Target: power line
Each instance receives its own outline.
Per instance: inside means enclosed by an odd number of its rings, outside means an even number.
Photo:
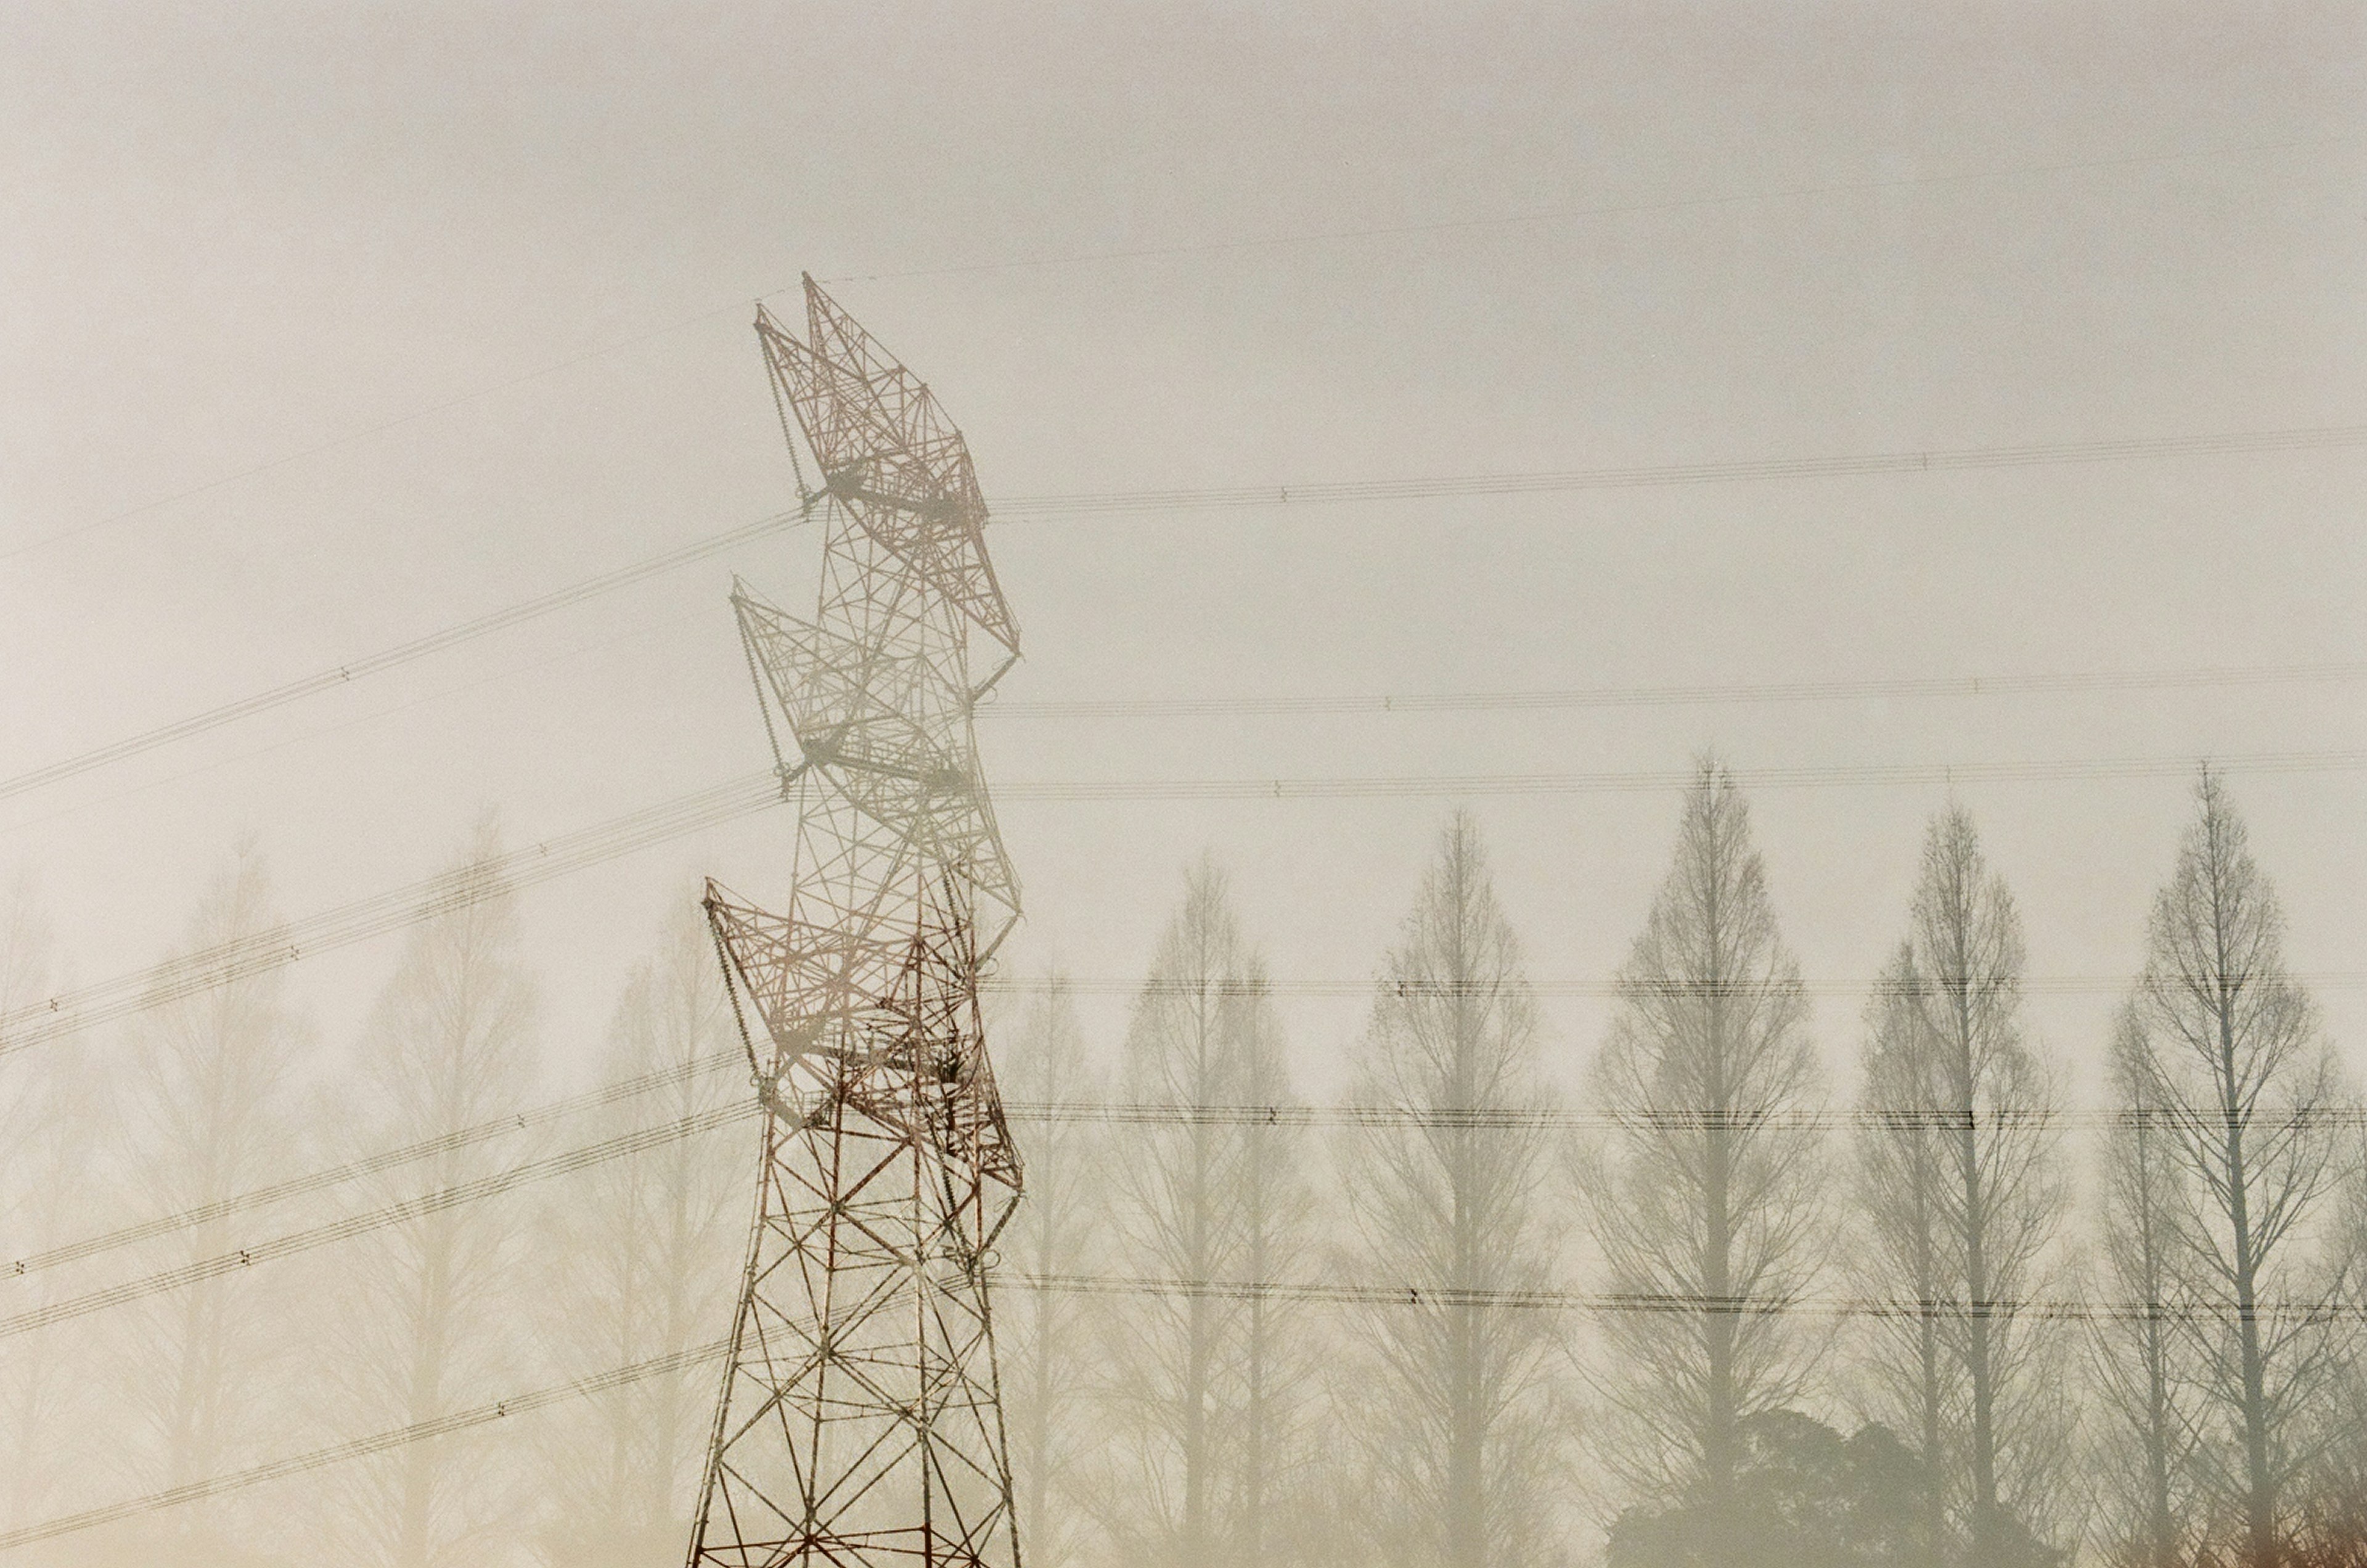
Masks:
[[[375,1176],[436,1156],[453,1153],[593,1110],[603,1108],[694,1079],[716,1069],[745,1063],[743,1050],[723,1051],[611,1083],[595,1089],[308,1174],[293,1177],[232,1196],[30,1254],[15,1261],[8,1272],[18,1278],[181,1231],[185,1231],[333,1187]]]
[[[1021,1123],[1178,1126],[1248,1126],[1296,1129],[1525,1130],[1674,1132],[1722,1130],[1818,1133],[1858,1131],[1964,1130],[1970,1126],[2055,1128],[2189,1125],[2192,1119],[2171,1110],[1992,1109],[1973,1117],[1945,1110],[1814,1110],[1719,1112],[1685,1109],[1618,1112],[1556,1106],[1448,1108],[1367,1105],[1245,1104],[1218,1105],[1044,1100],[1005,1102],[1005,1115]],[[2367,1129],[2367,1106],[2332,1104],[2259,1115],[2252,1125],[2279,1130],[2306,1125]]]
[[[507,888],[530,886],[767,808],[780,801],[778,778],[769,771],[664,802],[561,836],[522,846],[486,863],[468,866],[50,998],[0,1016],[0,1057],[92,1027],[286,966],[310,954],[334,950],[473,905]]]
[[[293,964],[309,953],[339,948],[467,907],[504,887],[529,886],[670,840],[771,808],[781,800],[777,776],[767,771],[511,852],[484,865],[459,869],[294,922],[26,1005],[0,1018],[0,1056]],[[1681,789],[1693,781],[1691,772],[1673,769],[1613,773],[1220,780],[1032,781],[1000,787],[1002,799],[1047,802],[1440,798],[1655,792]],[[1964,784],[2179,778],[2191,774],[2193,759],[2167,758],[1954,764],[1885,764],[1731,770],[1737,784],[1749,788],[1952,785]],[[2214,766],[2235,774],[2286,774],[2351,771],[2367,764],[2367,750],[2271,753],[2216,760]]]
[[[1963,1129],[1967,1118],[1947,1111],[1810,1111],[1718,1113],[1682,1110],[1618,1113],[1556,1106],[1446,1108],[1365,1105],[1248,1104],[1209,1105],[1073,1100],[1011,1100],[1003,1108],[1013,1122],[1038,1124],[1162,1125],[1241,1125],[1295,1129],[1391,1128],[1420,1130],[1761,1130],[1818,1133],[1874,1129]],[[753,1104],[732,1104],[619,1135],[367,1213],[329,1223],[0,1321],[1,1338],[244,1269],[612,1159],[630,1157],[744,1118]],[[468,1147],[745,1062],[742,1051],[717,1053],[508,1116],[38,1253],[15,1262],[9,1272],[20,1277]],[[2046,1127],[2107,1127],[2176,1120],[2171,1111],[2005,1110],[1983,1112],[1980,1124]],[[2258,1119],[2266,1127],[2310,1124],[2367,1129],[2367,1107],[2329,1105]]]
[[[2354,447],[2367,444],[2367,424],[2140,441],[2096,442],[1621,468],[1245,488],[1120,491],[1020,498],[1002,504],[1002,521],[1042,521],[1212,509],[1236,510],[1459,496],[1488,496],[1845,475],[1971,469],[2202,455]],[[773,515],[483,616],[0,781],[0,799],[63,780],[352,682],[793,527],[806,514],[803,510]]]
[[[586,655],[611,650],[635,641],[678,628],[690,620],[712,621],[712,607],[704,605],[694,611],[679,611],[620,632],[563,645],[557,651],[507,666],[383,706],[154,778],[102,795],[78,792],[69,802],[40,815],[18,818],[0,828],[0,835],[14,834],[85,810],[230,767],[358,727],[369,725],[444,700],[500,684],[556,665],[580,663]]]
[[[515,626],[745,544],[778,534],[804,520],[802,510],[777,513],[425,636],[0,781],[0,799],[57,783],[146,751],[284,706],[509,627]]]
[[[2072,1299],[1971,1302],[1882,1298],[1801,1298],[1785,1301],[1643,1292],[1459,1289],[1419,1285],[1289,1283],[1007,1272],[994,1276],[997,1285],[1069,1294],[1296,1302],[1443,1310],[1502,1310],[1698,1315],[1810,1312],[1818,1315],[1945,1320],[2007,1317],[2077,1322],[2233,1317],[2237,1310],[2185,1303],[2088,1302]],[[255,1466],[0,1533],[1,1552],[499,1422],[719,1360],[731,1347],[724,1338]],[[2263,1303],[2254,1310],[2257,1318],[2328,1322],[2367,1316],[2367,1303]]]
[[[1893,679],[1309,696],[1233,695],[1172,699],[991,700],[978,710],[988,716],[1075,718],[1184,717],[1253,715],[1387,715],[1878,699],[1966,697],[2347,682],[2367,678],[2367,662],[2345,662],[2152,671],[2117,671]]]
[[[999,798],[1033,801],[1159,801],[1546,795],[1667,791],[1682,788],[1695,777],[1690,771],[1673,769],[1563,773],[1164,780],[1034,781],[998,787]],[[2125,758],[1995,762],[1829,765],[1731,769],[1736,784],[1748,788],[1950,785],[1986,783],[2183,778],[2198,766],[2194,758]],[[2269,753],[2212,761],[2214,768],[2257,775],[2352,771],[2367,765],[2367,750]]]
[[[2237,1315],[2234,1305],[2039,1298],[1974,1301],[1854,1297],[1717,1296],[1695,1292],[1603,1292],[1557,1289],[1491,1289],[1407,1284],[1222,1281],[1169,1278],[1022,1273],[997,1276],[1026,1289],[1058,1293],[1259,1301],[1281,1301],[1444,1309],[1575,1312],[1596,1315],[1653,1314],[1760,1316],[1794,1314],[1827,1317],[1955,1321],[2010,1318],[2082,1323],[2161,1319],[2188,1321]],[[2259,1321],[2367,1321],[2367,1303],[2259,1302],[2251,1314]]]
[[[0,1338],[11,1337],[202,1282],[246,1271],[255,1267],[505,1193],[522,1185],[571,1174],[750,1119],[757,1108],[753,1100],[709,1109],[663,1124],[636,1130],[362,1213],[293,1232],[123,1282],[0,1317]]]
[[[1752,1131],[1962,1130],[1969,1119],[1949,1111],[1807,1111],[1719,1113],[1682,1110],[1619,1113],[1555,1106],[1447,1108],[1366,1105],[1248,1104],[1207,1105],[1073,1100],[1004,1101],[1009,1119],[1024,1124],[1251,1126],[1294,1129]],[[651,1128],[636,1130],[463,1183],[0,1320],[0,1339],[230,1273],[614,1159],[631,1157],[742,1120],[755,1109],[753,1102],[717,1107]],[[729,1050],[487,1122],[29,1256],[10,1269],[17,1278],[448,1153],[744,1062],[742,1052]],[[2171,1111],[2003,1110],[1982,1112],[1976,1122],[1990,1126],[2113,1127],[2178,1121]],[[2259,1117],[2256,1124],[2276,1129],[2304,1124],[2367,1129],[2367,1106],[2327,1106]]]
[[[981,981],[982,993],[1033,996],[1066,990],[1079,995],[1135,997],[1177,995],[1359,998],[1383,993],[1394,996],[1454,995],[1459,989],[1453,983],[1401,982],[1371,977],[1361,979],[1262,979],[1253,983],[1197,983],[1116,976],[1079,977],[1061,975],[1049,978],[1002,977]],[[2042,976],[2022,977],[2018,987],[2025,995],[2112,995],[2126,989],[2135,981],[2132,976]],[[1533,995],[1615,999],[1630,993],[1617,979],[1544,978],[1523,981],[1520,988]],[[1914,994],[1914,987],[1883,982],[1831,980],[1803,982],[1799,988],[1807,995],[1847,998]],[[1729,996],[1766,995],[1771,987],[1752,983],[1699,983],[1659,981],[1634,989],[1655,997],[1675,993]],[[2367,971],[2292,976],[2294,980],[2314,988],[2346,990],[2367,986]],[[1491,994],[1501,987],[1492,982],[1464,988],[1477,994]]]
[[[1554,1290],[1478,1290],[1406,1285],[1210,1281],[1173,1279],[1007,1272],[994,1276],[997,1285],[1067,1294],[1276,1301],[1453,1310],[1537,1310],[1597,1314],[1752,1314],[1810,1311],[1821,1315],[1962,1319],[2007,1316],[2051,1321],[2195,1319],[2213,1311],[2189,1303],[2088,1302],[2067,1299],[1980,1303],[1869,1298],[1796,1299],[1780,1303],[1757,1298],[1716,1298],[1643,1292],[1587,1292]],[[719,1360],[731,1347],[724,1338],[231,1472],[0,1533],[1,1552],[489,1425]],[[2322,1321],[2367,1315],[2367,1304],[2271,1303],[2256,1307],[2255,1317]]]
[[[846,276],[823,281],[878,280],[1059,266],[1369,239],[1533,225],[1601,216],[1617,216],[1988,181],[2090,170],[2187,162],[2351,141],[2355,137],[2334,136],[2235,145],[2184,152],[2008,166],[1957,174],[1794,187],[1774,191],[1562,209],[1421,224],[1385,226],[999,262]],[[446,397],[442,400],[21,544],[0,550],[0,561],[28,554],[323,453],[366,440],[742,309],[736,301],[666,322],[500,380]],[[756,296],[759,302],[796,286],[785,286]]]
[[[620,1389],[650,1378],[687,1371],[721,1358],[730,1340],[718,1340],[347,1441],[0,1533],[1,1552],[122,1520],[225,1495],[299,1473],[346,1462],[538,1411],[555,1404]]]
[[[510,1192],[520,1186],[574,1173],[753,1119],[753,1101],[716,1107],[661,1124],[639,1129],[415,1196],[0,1318],[0,1338],[14,1337]],[[1610,1117],[1548,1107],[1432,1111],[1392,1107],[1095,1105],[1080,1102],[1018,1102],[1005,1108],[1014,1120],[1311,1126],[1345,1125],[1487,1129],[1585,1126],[1673,1127],[1751,1126],[1800,1130],[1846,1126],[1962,1126],[1965,1119],[1943,1112],[1803,1112],[1779,1118],[1720,1118],[1688,1112]],[[1441,1291],[1429,1295],[1432,1304],[1536,1306],[1592,1311],[1791,1310],[1804,1305],[1840,1315],[1895,1315],[1899,1305],[1848,1299],[1824,1303],[1729,1304],[1697,1295],[1590,1294],[1567,1291],[1460,1293]],[[1018,1280],[1036,1288],[1241,1295],[1331,1301],[1397,1300],[1410,1287],[1127,1280],[1021,1275]],[[2264,1122],[2367,1126],[2367,1108],[2328,1107]],[[1982,1122],[2044,1124],[2070,1119],[2059,1112],[1984,1115]],[[2094,1303],[2040,1303],[2039,1315],[2098,1314]],[[1418,1289],[1410,1304],[1423,1304]]]
[[[1812,478],[1973,470],[2185,457],[2350,448],[2367,445],[2367,425],[2347,425],[2166,438],[1928,450],[1824,457],[1734,460],[1682,465],[1328,483],[1004,498],[996,508],[1003,521],[1050,521],[1072,517],[1217,509],[1263,508],[1450,497],[1512,495]]]

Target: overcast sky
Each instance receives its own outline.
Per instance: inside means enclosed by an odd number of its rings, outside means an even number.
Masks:
[[[932,386],[968,434],[989,500],[1088,491],[1260,486],[2192,436],[2367,423],[2367,12],[2355,6],[197,6],[8,7],[0,28],[0,776],[22,772],[782,510],[794,486],[748,319],[808,269]],[[1007,523],[991,541],[1027,642],[1011,701],[1406,694],[2280,666],[2367,660],[2366,451],[2358,448]],[[255,835],[294,916],[410,881],[445,864],[489,805],[527,842],[761,769],[765,747],[725,600],[733,570],[794,608],[810,593],[816,539],[772,537],[326,695],[0,803],[0,862],[37,873],[79,976],[100,979],[161,957],[231,846]],[[2333,1030],[2367,1067],[2367,764],[2247,773],[2241,758],[2367,750],[2366,681],[2161,690],[1444,714],[1093,719],[991,715],[983,741],[998,781],[1667,773],[1709,748],[1742,769],[2224,757]],[[1002,804],[1030,911],[1012,961],[1115,985],[1138,976],[1191,856],[1214,850],[1284,983],[1365,981],[1393,934],[1452,795],[1381,799]],[[1960,784],[2025,910],[2033,974],[2099,982],[2033,999],[2033,1021],[2078,1073],[2094,1056],[2189,805],[2181,777]],[[1666,789],[1474,799],[1539,980],[1596,983],[1623,958],[1668,856],[1678,800]],[[1920,836],[1942,784],[1765,787],[1752,795],[1779,915],[1812,983],[1862,985],[1899,935]],[[553,1076],[581,1077],[626,969],[702,874],[756,889],[784,863],[789,824],[776,813],[647,850],[527,896]],[[331,1069],[393,953],[385,940],[298,966]],[[1287,1003],[1308,1084],[1326,1089],[1364,1011],[1353,996]],[[1601,1000],[1553,998],[1556,1058],[1574,1068],[1600,1037]],[[1838,1064],[1856,1047],[1859,1002],[1820,995],[1818,1036]],[[1104,1050],[1124,1015],[1116,995],[1091,1002]]]

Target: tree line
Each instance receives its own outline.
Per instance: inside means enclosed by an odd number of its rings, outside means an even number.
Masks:
[[[537,978],[520,954],[516,897],[498,883],[499,841],[487,826],[455,864],[472,897],[411,930],[356,1039],[332,1056],[286,994],[284,970],[252,975],[145,1010],[119,1039],[74,1039],[0,1058],[0,1318],[231,1257],[259,1238],[333,1228],[331,1246],[159,1292],[30,1332],[0,1331],[0,1535],[126,1498],[148,1497],[499,1397],[710,1342],[727,1327],[753,1189],[753,1122],[727,1123],[470,1202],[419,1203],[606,1136],[679,1122],[747,1099],[745,1070],[717,1070],[740,1051],[702,920],[686,907],[627,978],[596,1059],[604,1081],[641,1080],[644,1090],[553,1118],[545,1100]],[[462,1563],[638,1564],[678,1561],[713,1403],[715,1374],[696,1366],[477,1432],[396,1447],[212,1500],[157,1510],[13,1552],[7,1561],[85,1567],[167,1562],[254,1568],[322,1561],[423,1568]],[[221,869],[187,928],[181,950],[199,953],[279,924],[264,857],[248,844]],[[0,906],[0,1015],[52,992],[64,976],[28,883],[19,880]],[[342,1240],[333,1227],[353,1215],[379,1221]]]
[[[1683,796],[1668,869],[1625,962],[1575,1102],[1552,1088],[1536,997],[1472,819],[1448,821],[1376,979],[1341,1107],[1307,1103],[1261,949],[1212,859],[1189,870],[1118,1040],[1090,1041],[1057,975],[997,1015],[991,1046],[1027,1168],[1027,1195],[995,1258],[999,1371],[1025,1561],[1040,1568],[1117,1564],[1786,1564],[1871,1568],[2103,1562],[2148,1568],[2367,1563],[2367,1169],[2357,1100],[2281,949],[2281,916],[2222,782],[2206,773],[2147,921],[2146,958],[2098,1053],[2111,1103],[2070,1116],[2065,1070],[2022,1023],[2024,943],[2012,894],[1961,808],[1931,821],[1898,941],[1843,1040],[1854,1068],[1830,1083],[1739,790],[1712,763]],[[189,1483],[520,1390],[695,1348],[726,1327],[753,1202],[753,1123],[699,1121],[748,1097],[710,944],[687,901],[625,984],[599,1053],[601,1079],[636,1087],[549,1111],[536,990],[490,827],[459,859],[480,895],[413,928],[355,1039],[324,1043],[272,971],[159,1001],[115,1035],[0,1056],[0,1530]],[[27,1549],[23,1562],[651,1564],[679,1556],[711,1414],[715,1375],[702,1366]],[[251,846],[232,857],[184,934],[197,953],[277,923],[266,866]],[[0,902],[0,1017],[66,978],[27,884]],[[177,1284],[175,1272],[359,1213],[379,1217],[336,1244]],[[697,1129],[579,1167],[546,1157],[642,1128]],[[442,1208],[410,1204],[540,1162],[560,1171]],[[161,1285],[41,1327],[13,1325],[130,1280]]]
[[[1616,979],[1616,1009],[1572,1116],[1554,1116],[1534,997],[1471,819],[1450,822],[1376,980],[1343,1118],[1331,1136],[1256,1109],[1295,1104],[1265,968],[1212,862],[1195,868],[1153,957],[1110,1082],[1100,1082],[1061,984],[1042,986],[998,1045],[1005,1090],[1024,1104],[1104,1094],[1123,1114],[1061,1117],[1029,1135],[1031,1198],[1005,1245],[1004,1387],[1035,1562],[1304,1563],[1711,1565],[2317,1564],[2367,1562],[2367,1178],[2357,1105],[2306,996],[2282,964],[2279,909],[2221,780],[2205,773],[2110,1040],[2107,1113],[2068,1117],[2062,1069],[2023,1028],[2024,942],[2013,897],[1961,807],[1931,822],[1900,935],[1858,1024],[1852,1100],[1828,1083],[1739,790],[1708,763],[1684,798],[1668,873]],[[1127,1295],[1061,1288],[1091,1277]]]

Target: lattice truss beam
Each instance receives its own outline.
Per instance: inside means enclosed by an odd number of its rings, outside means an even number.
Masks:
[[[922,1562],[1017,1567],[1018,1546],[1000,1409],[986,1268],[1021,1190],[1021,1166],[996,1092],[977,999],[980,969],[1017,918],[1020,899],[977,759],[972,708],[1018,655],[1017,634],[984,548],[985,509],[964,440],[920,383],[808,279],[805,340],[761,310],[756,328],[783,403],[822,468],[823,571],[816,616],[803,621],[735,585],[734,606],[797,827],[788,909],[767,913],[709,882],[707,908],[765,1115],[757,1214],[688,1562],[741,1568]],[[970,645],[980,635],[991,645],[992,674],[972,683]]]

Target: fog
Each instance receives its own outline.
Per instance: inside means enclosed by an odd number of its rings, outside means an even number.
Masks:
[[[750,1058],[787,1039],[700,909],[705,877],[775,911],[809,896],[795,697],[735,623],[734,592],[830,623],[843,495],[749,326],[760,306],[804,332],[805,275],[911,370],[968,441],[1021,660],[959,708],[1025,911],[974,979],[1023,1194],[960,1269],[991,1307],[1004,1518],[974,1560],[1044,1563],[2355,1562],[2367,1549],[2367,566],[2359,520],[2367,39],[2354,6],[865,7],[345,6],[23,9],[0,21],[0,1558],[29,1562],[665,1563],[692,1551],[765,1156]]]

